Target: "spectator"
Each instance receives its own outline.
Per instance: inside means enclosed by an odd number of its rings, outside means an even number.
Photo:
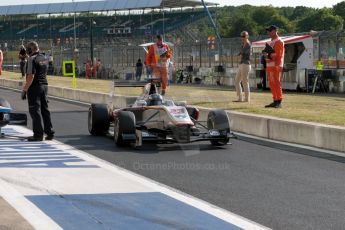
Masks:
[[[139,81],[141,80],[141,77],[143,69],[143,65],[141,59],[138,59],[137,63],[136,64],[136,72],[135,77],[136,75],[136,80]]]
[[[19,52],[18,57],[20,61],[20,68],[22,79],[25,76],[26,72],[26,67],[25,69],[26,65],[28,56],[24,45],[22,45]]]
[[[92,76],[93,78],[97,78],[98,66],[98,62],[95,57],[94,59],[91,64],[92,64],[92,70],[91,68],[92,74]]]
[[[102,78],[101,72],[102,66],[101,60],[99,59],[97,59],[96,66],[96,72],[97,78]]]
[[[152,73],[152,70],[148,64],[147,65],[146,59],[144,65],[145,63],[146,73],[147,78],[151,78],[152,76],[151,77]]]
[[[240,54],[240,59],[241,57],[239,68],[237,74],[235,78],[235,86],[237,94],[238,99],[233,102],[249,102],[250,102],[250,93],[249,78],[249,74],[251,69],[250,60],[251,44],[249,40],[249,35],[247,31],[242,31],[240,35],[241,36],[242,44]],[[241,83],[242,83],[244,91],[245,97],[244,101],[243,100],[242,90]]]
[[[86,78],[89,79],[91,78],[92,72],[92,65],[90,60],[87,60],[85,67]]]

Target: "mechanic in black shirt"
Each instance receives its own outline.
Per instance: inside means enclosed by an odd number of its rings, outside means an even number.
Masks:
[[[27,52],[29,56],[27,66],[26,78],[26,82],[23,88],[22,95],[22,99],[25,100],[27,95],[30,117],[31,115],[32,121],[33,131],[34,135],[28,138],[28,141],[42,141],[45,133],[46,133],[46,140],[52,140],[54,137],[54,131],[52,125],[51,119],[50,112],[48,108],[48,100],[47,96],[48,90],[47,73],[48,65],[48,61],[47,57],[39,52],[39,48],[37,42],[29,42],[27,46]],[[44,129],[42,127],[41,114],[43,119]]]

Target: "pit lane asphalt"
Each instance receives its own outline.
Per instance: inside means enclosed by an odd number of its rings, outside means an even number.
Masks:
[[[233,139],[232,144],[219,148],[211,147],[208,142],[204,142],[185,145],[156,145],[149,144],[139,151],[129,148],[117,148],[110,137],[94,137],[89,135],[87,128],[87,106],[50,99],[50,107],[57,140],[110,162],[189,194],[223,208],[273,229],[345,229],[345,158],[324,153],[241,137],[237,140]],[[21,101],[19,93],[0,88],[0,96],[8,100],[16,112],[28,112],[27,102]],[[31,118],[28,125],[31,127]]]

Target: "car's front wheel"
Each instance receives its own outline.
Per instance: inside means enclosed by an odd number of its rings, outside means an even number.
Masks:
[[[89,109],[88,114],[88,129],[91,135],[105,135],[109,129],[110,125],[110,119],[107,105],[105,104],[92,104]]]
[[[128,145],[133,142],[129,141],[126,141],[123,137],[124,135],[128,135],[135,136],[136,132],[136,121],[134,113],[129,111],[119,111],[115,119],[114,124],[114,139],[115,143],[119,146],[123,146]]]

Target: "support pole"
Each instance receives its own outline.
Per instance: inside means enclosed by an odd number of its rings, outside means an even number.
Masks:
[[[201,0],[202,3],[207,14],[212,27],[217,38],[219,46],[218,44],[218,47],[220,60],[222,60],[222,58],[223,54],[222,56],[223,47],[221,38],[216,26],[216,25],[205,2],[203,1],[205,0]]]

